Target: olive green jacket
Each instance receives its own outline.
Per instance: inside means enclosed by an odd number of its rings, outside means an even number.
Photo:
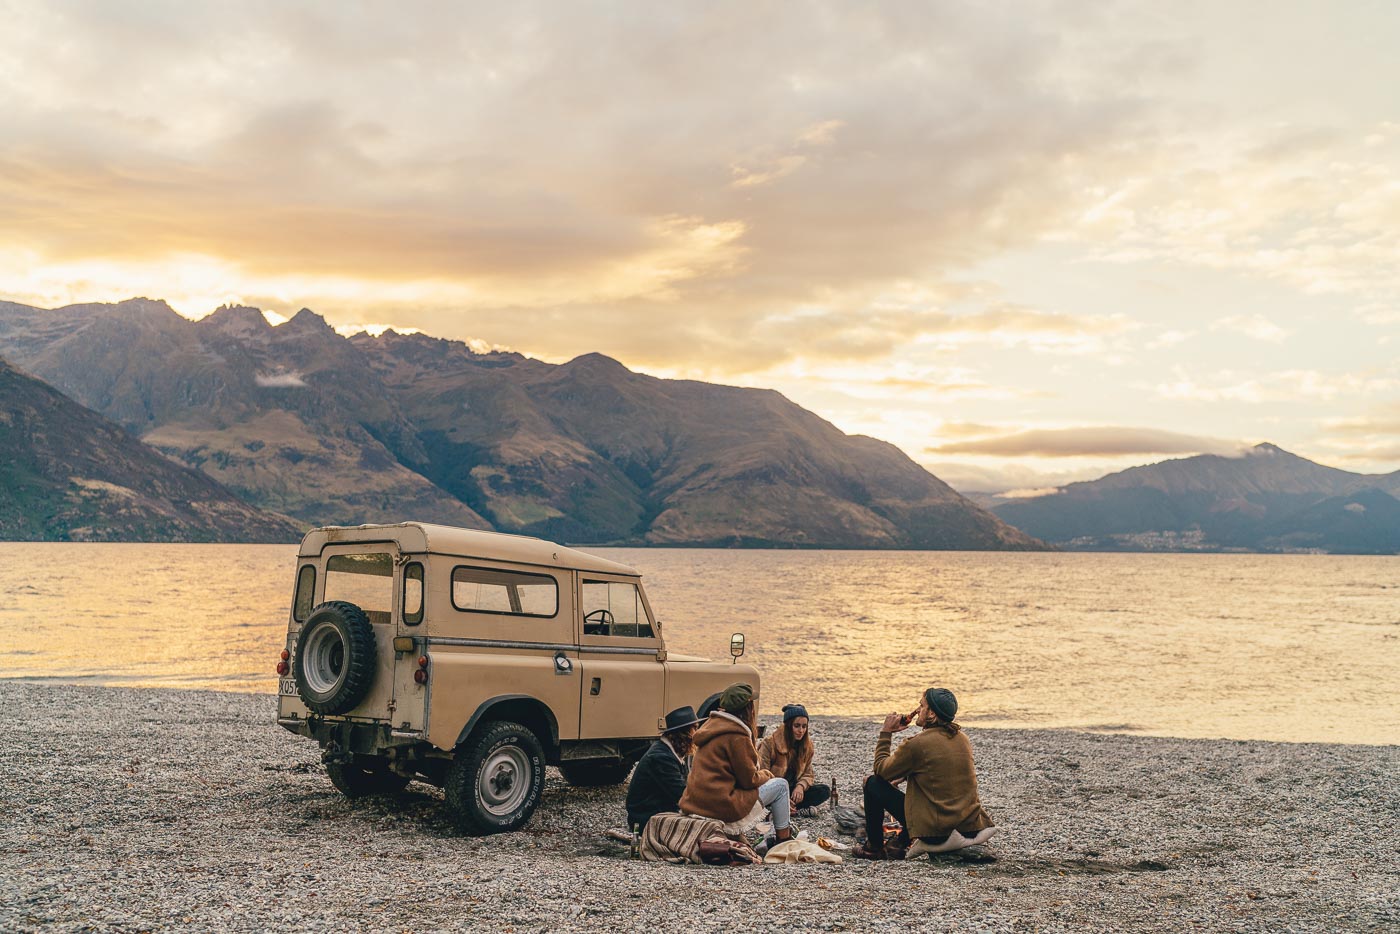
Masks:
[[[952,732],[943,727],[931,726],[907,740],[891,755],[892,733],[879,733],[874,758],[874,774],[891,782],[906,779],[908,784],[905,801],[905,827],[911,837],[946,836],[955,829],[967,835],[993,825],[980,803],[976,775],[970,743],[962,731]]]

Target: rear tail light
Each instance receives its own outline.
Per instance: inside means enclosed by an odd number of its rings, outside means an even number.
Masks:
[[[278,675],[286,675],[289,669],[288,663],[285,661],[279,661],[276,667],[276,671]]]
[[[426,683],[428,679],[427,667],[429,663],[428,656],[420,656],[417,661],[419,667],[414,673],[414,679],[416,683],[422,685]]]
[[[288,661],[290,657],[290,653],[287,649],[283,649],[280,654],[280,659],[283,661]]]

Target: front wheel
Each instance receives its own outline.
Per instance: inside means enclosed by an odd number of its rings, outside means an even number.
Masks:
[[[706,719],[717,709],[721,694],[717,693],[711,695],[704,701],[700,705],[697,716],[702,721]]]
[[[580,760],[561,763],[559,767],[561,774],[570,785],[583,787],[617,785],[625,781],[633,766],[633,761],[629,759],[613,760]]]
[[[508,721],[499,721],[485,726],[458,750],[449,769],[444,791],[448,813],[459,829],[470,834],[483,835],[517,830],[529,820],[540,800],[544,783],[545,757],[540,742],[532,731],[520,724]]]
[[[326,763],[327,772],[332,784],[343,794],[351,800],[373,795],[398,793],[408,785],[409,778],[392,771],[386,763],[376,757],[355,756],[347,762],[335,761]]]

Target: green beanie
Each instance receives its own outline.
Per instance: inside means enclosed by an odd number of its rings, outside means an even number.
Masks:
[[[753,689],[751,685],[744,683],[736,683],[725,689],[719,698],[718,706],[726,712],[733,713],[743,709],[753,701]]]

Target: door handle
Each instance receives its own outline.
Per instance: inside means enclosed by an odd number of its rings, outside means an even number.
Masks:
[[[601,688],[601,677],[595,677],[591,679],[590,695],[596,696],[600,694]]]

